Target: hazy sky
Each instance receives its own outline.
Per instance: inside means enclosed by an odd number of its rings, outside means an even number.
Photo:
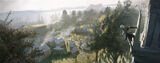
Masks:
[[[59,8],[70,7],[76,7],[87,6],[91,4],[104,4],[102,5],[111,4],[115,4],[119,1],[123,2],[124,1],[126,0],[0,0],[0,12],[7,11],[11,11],[9,10],[16,11],[31,10],[50,10]],[[137,4],[139,2],[143,0],[130,0],[132,1],[136,1]]]
[[[12,10],[18,11],[19,10],[49,10],[58,8],[69,7],[74,7],[87,6],[91,4],[100,4],[98,3],[105,4],[115,4],[119,1],[117,0],[0,0],[0,12]],[[119,0],[122,1],[124,0]]]

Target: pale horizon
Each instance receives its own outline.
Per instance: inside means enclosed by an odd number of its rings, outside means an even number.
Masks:
[[[90,5],[91,4],[100,4],[104,5],[111,4],[116,4],[119,0],[14,0],[15,1],[11,0],[0,0],[0,12],[12,11],[17,11],[32,10],[50,10],[64,8],[71,8],[82,7],[86,7]],[[120,1],[124,1],[122,0],[120,0]]]

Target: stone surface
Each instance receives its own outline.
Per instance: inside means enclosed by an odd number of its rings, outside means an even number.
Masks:
[[[151,4],[150,11],[150,18],[148,28],[147,38],[146,41],[146,46],[151,48],[155,49],[159,48],[160,44],[160,39],[159,41],[160,36],[159,38],[160,34],[160,28],[159,30],[160,24],[160,3],[159,5],[160,1],[160,0],[150,0],[150,6]]]
[[[160,25],[160,3],[159,5],[160,1],[160,0],[150,0],[150,6],[151,4],[150,11],[150,15],[149,19],[148,26],[144,27],[147,28],[148,28],[146,39],[146,44],[145,48],[140,48],[136,47],[138,46],[134,47],[132,52],[134,57],[134,62],[137,63],[160,63],[160,59],[159,61],[160,55],[160,27],[159,29]]]

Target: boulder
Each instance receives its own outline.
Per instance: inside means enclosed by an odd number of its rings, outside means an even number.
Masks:
[[[63,50],[65,49],[59,46],[57,46],[53,49],[58,50]]]
[[[41,56],[36,58],[39,62],[40,61],[48,57],[49,55],[50,57],[51,52],[50,47],[49,49],[48,45],[45,44],[42,46],[38,44],[34,44],[33,49],[35,48],[39,48],[41,50],[43,50],[41,51],[45,54]]]
[[[65,43],[64,39],[59,39],[55,40],[56,45],[60,46],[64,46],[65,44]]]

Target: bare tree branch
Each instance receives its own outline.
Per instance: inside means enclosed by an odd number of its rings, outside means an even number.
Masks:
[[[11,14],[12,11],[10,11],[7,16],[5,20],[4,21],[6,22]]]
[[[11,20],[10,21],[5,24],[8,25],[12,22],[13,22],[13,19]]]

